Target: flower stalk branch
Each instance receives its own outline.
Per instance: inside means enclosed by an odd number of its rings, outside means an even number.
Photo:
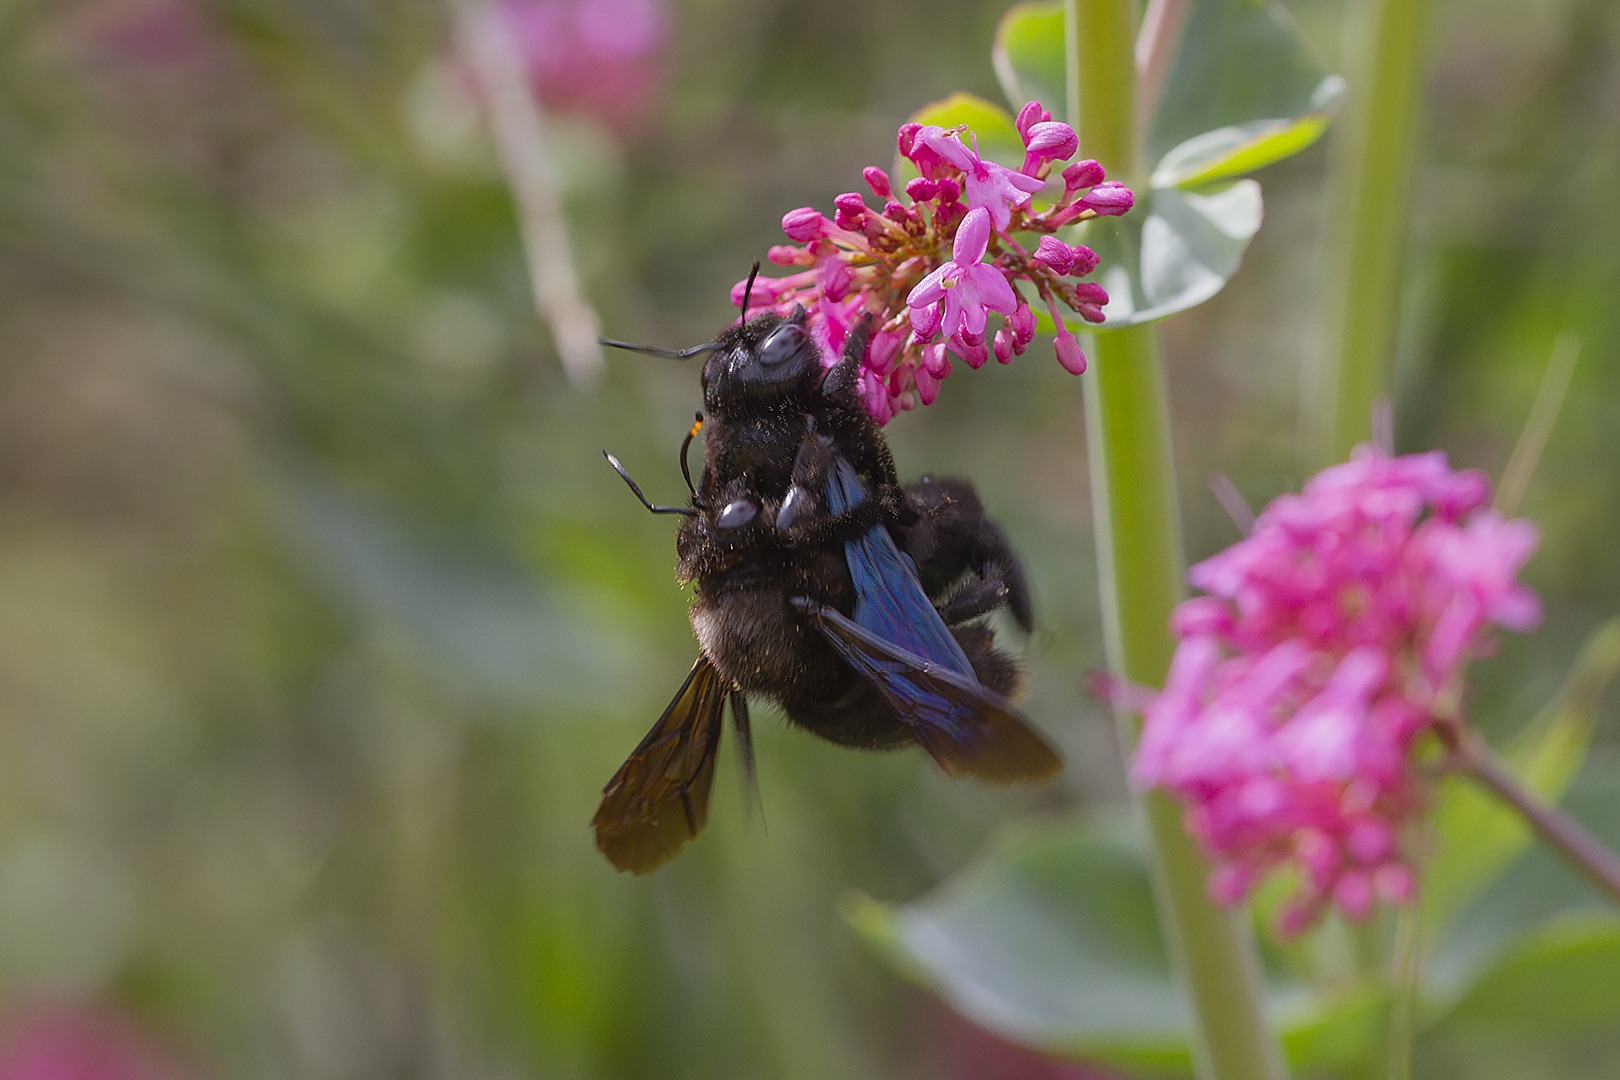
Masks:
[[[1437,724],[1436,730],[1450,752],[1455,769],[1472,777],[1522,816],[1540,837],[1586,875],[1593,884],[1620,904],[1620,858],[1572,817],[1556,806],[1542,801],[1522,786],[1509,769],[1476,732],[1452,722]]]

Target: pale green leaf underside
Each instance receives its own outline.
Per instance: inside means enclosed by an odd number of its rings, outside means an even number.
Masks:
[[[1216,294],[1236,270],[1248,243],[1260,226],[1263,210],[1259,183],[1245,178],[1218,192],[1200,194],[1173,188],[1152,190],[1128,216],[1090,221],[1083,231],[1083,241],[1097,252],[1100,265],[1091,277],[1109,291],[1109,303],[1104,307],[1105,322],[1096,328],[1064,313],[1072,328],[1108,330],[1153,321],[1200,304]]]

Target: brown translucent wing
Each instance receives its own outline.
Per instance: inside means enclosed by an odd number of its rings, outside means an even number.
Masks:
[[[794,600],[853,668],[874,684],[912,734],[948,775],[968,774],[991,782],[1050,781],[1062,771],[1062,760],[1044,738],[1015,714],[1002,696],[940,664],[929,661],[864,629],[832,608],[801,597]]]
[[[603,799],[592,822],[598,848],[618,870],[641,874],[652,872],[675,856],[686,841],[696,836],[706,824],[711,785],[722,728],[721,717],[728,687],[706,656],[700,656],[676,695],[659,720],[605,787]]]

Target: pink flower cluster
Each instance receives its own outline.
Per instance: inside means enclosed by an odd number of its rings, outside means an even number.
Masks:
[[[1350,462],[1320,472],[1299,494],[1279,497],[1258,517],[1251,536],[1190,570],[1189,581],[1209,594],[1182,602],[1171,621],[1179,642],[1164,690],[1147,707],[1131,774],[1135,784],[1171,788],[1188,804],[1186,824],[1217,860],[1208,889],[1219,902],[1238,902],[1258,877],[1279,865],[1295,867],[1300,884],[1278,917],[1283,933],[1297,933],[1334,903],[1349,917],[1364,917],[1378,898],[1397,904],[1414,895],[1413,836],[1426,801],[1427,783],[1413,762],[1415,746],[1438,718],[1457,718],[1466,661],[1488,649],[1492,624],[1523,632],[1540,621],[1539,601],[1515,577],[1538,543],[1535,527],[1526,520],[1505,521],[1486,507],[1490,483],[1478,471],[1450,471],[1441,452],[1393,458],[1370,446],[1360,446]]]
[[[826,364],[837,359],[850,330],[863,316],[873,319],[861,381],[862,402],[878,424],[919,401],[932,404],[955,356],[977,369],[993,354],[1003,364],[1024,351],[1035,334],[1036,316],[1011,283],[1023,279],[1047,306],[1057,326],[1056,353],[1063,366],[1078,375],[1087,360],[1058,313],[1059,302],[1091,322],[1100,322],[1108,294],[1097,284],[1070,281],[1094,270],[1098,257],[1087,247],[1067,244],[1052,234],[1063,227],[1095,217],[1126,213],[1134,203],[1132,191],[1117,182],[1105,182],[1103,167],[1087,159],[1061,169],[1062,192],[1037,212],[1033,198],[1046,188],[1055,163],[1073,157],[1079,142],[1071,126],[1055,121],[1035,102],[1029,102],[1016,118],[1026,155],[1018,171],[981,157],[970,131],[907,123],[897,131],[898,150],[920,173],[896,193],[888,174],[873,165],[862,176],[882,209],[869,208],[860,192],[839,195],[831,220],[809,206],[784,215],[783,230],[795,243],[771,248],[771,262],[802,269],[783,278],[759,278],[754,284],[749,307],[786,313],[803,304]],[[1019,233],[1041,234],[1033,252],[1013,238]],[[733,289],[733,303],[743,303],[744,281]],[[1002,315],[1002,325],[991,333],[988,314]]]

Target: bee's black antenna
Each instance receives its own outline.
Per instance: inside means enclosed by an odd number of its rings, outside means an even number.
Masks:
[[[617,459],[610,453],[604,450],[604,455],[609,463],[626,483],[641,502],[650,512],[657,514],[680,514],[693,517],[697,516],[698,511],[688,508],[651,505],[638,486],[630,477]]]
[[[698,411],[694,422],[682,443],[680,457],[682,474],[695,503],[696,500],[695,488],[690,475],[687,455],[689,447],[695,436],[701,428],[703,423],[703,414]]]
[[[681,350],[671,350],[650,346],[630,343],[599,337],[598,341],[601,345],[650,354],[666,358],[686,359],[704,352],[716,351],[722,347],[718,342],[704,344]]]
[[[753,264],[750,274],[747,280],[739,318],[739,322],[746,322],[751,299],[751,292],[761,268],[761,262],[756,260]]]

